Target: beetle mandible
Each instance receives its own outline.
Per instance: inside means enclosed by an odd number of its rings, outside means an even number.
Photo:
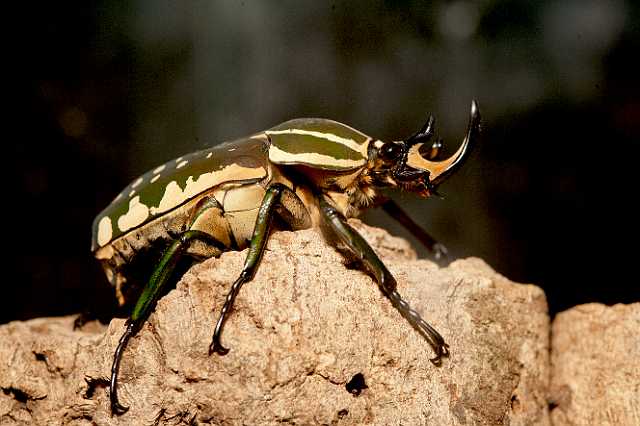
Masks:
[[[460,167],[478,136],[480,128],[480,115],[477,103],[473,100],[466,137],[458,150],[448,159],[435,162],[442,145],[434,136],[434,119],[432,115],[420,130],[406,140],[385,142],[370,137],[346,125],[326,119],[295,119],[242,139],[224,143],[168,162],[143,175],[129,185],[94,219],[92,250],[101,263],[122,304],[132,292],[138,266],[144,260],[155,259],[156,265],[134,306],[114,354],[110,384],[110,401],[112,413],[122,415],[128,408],[118,402],[117,383],[120,360],[130,338],[138,332],[153,310],[163,288],[169,281],[183,255],[201,259],[220,255],[223,251],[248,249],[244,267],[228,293],[215,327],[209,353],[223,355],[230,351],[221,344],[221,334],[230,310],[242,285],[252,279],[259,265],[275,216],[292,229],[318,228],[328,240],[348,256],[356,259],[364,270],[376,280],[382,292],[400,313],[433,347],[436,356],[430,361],[438,365],[449,352],[443,337],[404,301],[396,289],[395,279],[367,242],[347,222],[347,218],[356,216],[365,208],[378,205],[408,229],[438,257],[445,249],[414,222],[394,201],[378,193],[384,188],[395,188],[416,193],[425,198],[435,193],[437,186]]]

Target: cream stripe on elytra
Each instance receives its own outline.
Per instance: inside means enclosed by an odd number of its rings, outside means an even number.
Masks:
[[[315,153],[304,153],[292,154],[279,149],[273,144],[269,149],[269,159],[273,162],[280,164],[295,163],[300,163],[313,164],[325,166],[331,166],[343,168],[348,168],[361,167],[365,162],[364,158],[363,160],[337,159],[327,155]]]
[[[119,229],[123,233],[144,223],[150,215],[158,215],[174,208],[191,198],[206,190],[222,183],[234,180],[241,180],[261,178],[266,175],[266,170],[262,167],[243,167],[236,164],[231,164],[217,171],[201,174],[196,180],[190,175],[183,190],[176,181],[172,181],[166,186],[164,194],[158,205],[150,207],[140,201],[140,195],[133,197],[129,202],[128,211],[117,219],[117,225]],[[97,242],[99,246],[104,246],[110,241],[113,235],[114,227],[109,216],[103,216],[98,223]],[[157,174],[150,180],[153,184],[161,175]],[[136,193],[134,189],[129,195],[132,196]]]
[[[231,164],[217,171],[210,172],[199,175],[195,181],[192,176],[188,177],[184,190],[174,181],[170,182],[165,189],[165,193],[157,207],[151,207],[150,212],[153,216],[169,210],[181,204],[190,198],[200,193],[221,183],[233,180],[239,180],[259,178],[266,174],[266,170],[262,167],[255,168],[243,167],[236,164]]]
[[[299,129],[285,129],[287,130],[267,131],[265,132],[269,135],[293,134],[300,135],[305,135],[327,140],[341,144],[351,149],[360,153],[366,157],[367,151],[367,144],[365,143],[360,144],[353,140],[335,135],[336,134],[315,131],[311,131]]]

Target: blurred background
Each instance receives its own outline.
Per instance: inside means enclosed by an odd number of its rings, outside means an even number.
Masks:
[[[14,96],[7,143],[10,184],[16,184],[3,204],[14,212],[8,235],[0,322],[69,313],[113,305],[113,294],[89,249],[92,218],[132,179],[160,163],[200,148],[259,131],[294,117],[323,117],[339,120],[382,140],[409,137],[433,112],[448,154],[456,149],[464,136],[471,99],[479,100],[484,122],[482,143],[462,169],[440,188],[445,199],[422,200],[398,193],[396,198],[414,218],[449,248],[449,260],[477,255],[510,279],[544,287],[552,313],[586,302],[618,303],[640,300],[640,284],[632,273],[636,255],[638,211],[635,203],[640,142],[640,4],[623,0],[523,1],[246,1],[180,2],[139,0],[126,2],[43,2],[12,23],[17,28],[8,40],[16,52],[5,66],[18,72],[6,85]],[[367,223],[387,227],[394,234],[412,238],[378,211],[366,214]]]

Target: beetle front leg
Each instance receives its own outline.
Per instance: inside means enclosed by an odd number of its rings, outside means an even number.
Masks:
[[[226,298],[216,325],[209,349],[209,355],[216,353],[223,356],[230,350],[221,344],[220,339],[223,327],[239,291],[243,284],[251,280],[255,274],[265,249],[272,221],[273,215],[277,213],[295,229],[304,228],[310,226],[310,219],[303,203],[292,190],[279,182],[270,186],[266,192],[258,212],[255,225],[248,252],[242,272],[232,286]]]
[[[408,304],[397,291],[395,279],[364,238],[348,224],[346,218],[325,200],[323,196],[319,196],[320,210],[328,229],[351,254],[355,255],[369,273],[373,275],[382,291],[390,300],[392,304],[409,323],[424,337],[429,341],[436,354],[430,361],[436,365],[441,365],[441,358],[449,355],[448,346],[445,342],[443,337],[414,310]]]
[[[394,219],[399,222],[402,226],[414,235],[427,249],[432,252],[436,260],[440,259],[447,256],[448,251],[444,245],[440,243],[417,224],[396,202],[389,198],[384,198],[381,204],[382,209]]]

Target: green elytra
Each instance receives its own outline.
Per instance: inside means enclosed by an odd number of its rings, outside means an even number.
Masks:
[[[329,241],[339,241],[345,255],[359,261],[363,270],[374,278],[383,293],[400,313],[432,346],[436,354],[432,361],[437,366],[449,352],[443,337],[403,300],[397,291],[395,279],[365,240],[347,222],[347,218],[355,216],[366,207],[379,206],[406,227],[429,249],[440,255],[447,251],[423,230],[394,202],[378,193],[381,188],[399,188],[427,197],[435,191],[435,186],[459,167],[479,134],[480,118],[478,106],[474,100],[465,139],[455,155],[443,161],[434,161],[441,146],[433,137],[433,117],[418,132],[406,140],[386,142],[374,139],[350,127],[334,121],[319,119],[302,119],[292,120],[246,138],[226,143],[170,161],[135,180],[94,220],[92,248],[115,288],[122,304],[130,294],[128,268],[149,252],[160,254],[133,309],[114,355],[110,385],[111,408],[113,413],[122,414],[128,409],[120,404],[117,393],[120,360],[130,338],[135,335],[151,313],[162,290],[171,280],[178,261],[185,255],[200,259],[218,255],[227,250],[249,249],[243,269],[229,291],[214,330],[209,352],[221,355],[229,353],[220,340],[225,321],[242,285],[252,279],[258,267],[272,227],[273,217],[278,216],[292,229],[318,228]],[[424,155],[423,145],[431,148]]]
[[[305,134],[273,134],[290,128],[312,133],[330,133],[340,138],[352,140],[355,144],[364,145],[370,138],[354,129],[334,121],[323,119],[296,119],[281,124],[253,137],[223,143],[216,146],[186,155],[170,161],[145,173],[125,187],[111,204],[104,209],[94,220],[92,234],[92,252],[116,239],[130,230],[144,225],[217,185],[238,180],[258,180],[265,177],[268,169],[268,150],[272,146],[291,154],[317,153],[338,159],[358,160],[359,165],[365,164],[365,157],[353,148],[331,140],[324,140]],[[162,206],[162,201],[168,192],[169,185],[173,183],[183,192],[188,189],[189,182],[197,182],[207,175],[212,175],[209,183],[199,188],[190,196],[184,196],[168,210]],[[145,206],[149,211],[145,217],[119,228],[118,223],[131,209],[131,201],[136,199],[135,206]],[[245,169],[241,174],[236,171],[235,176],[215,179],[215,174],[222,175],[225,168],[230,166],[238,166]],[[106,218],[110,219],[111,227],[110,237],[100,240],[100,223]],[[324,167],[335,169],[330,163]],[[267,139],[263,136],[270,134]]]

